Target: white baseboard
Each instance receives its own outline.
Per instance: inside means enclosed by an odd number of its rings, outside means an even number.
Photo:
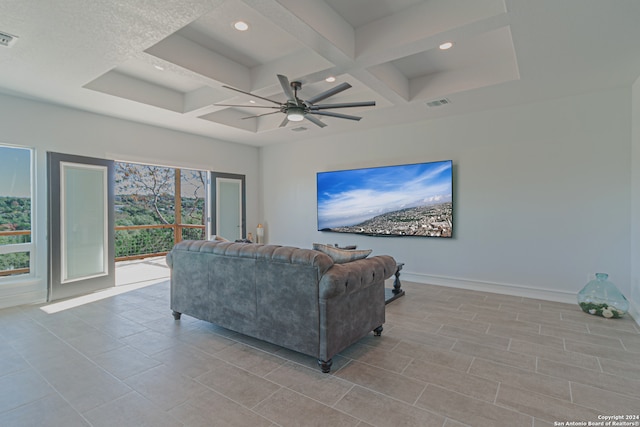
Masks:
[[[405,280],[420,283],[479,291],[517,296],[559,302],[577,304],[577,294],[568,292],[549,289],[533,288],[521,285],[479,281],[475,280],[450,277],[411,273],[403,271],[400,277],[401,281]]]
[[[5,308],[23,305],[28,305],[32,304],[45,303],[47,295],[46,291],[37,290],[23,293],[0,297],[0,309]]]
[[[558,302],[573,304],[577,304],[577,293],[540,288],[533,288],[521,285],[509,284],[493,282],[488,282],[466,279],[406,272],[402,271],[400,278],[402,282],[404,280],[413,282],[455,288],[502,294]],[[629,300],[630,309],[628,313],[640,327],[640,310]]]

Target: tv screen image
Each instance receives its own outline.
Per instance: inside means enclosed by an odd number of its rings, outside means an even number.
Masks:
[[[453,225],[452,180],[452,160],[443,161],[323,172],[317,172],[317,214],[318,230],[379,236],[402,236],[451,237]]]

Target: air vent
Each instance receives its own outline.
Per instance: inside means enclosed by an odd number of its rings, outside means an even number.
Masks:
[[[300,132],[308,130],[309,129],[303,126],[299,126],[301,127],[292,128],[291,130],[295,132]]]
[[[12,47],[16,42],[18,38],[17,36],[14,36],[7,33],[1,32],[0,33],[0,46],[8,47]]]
[[[452,102],[446,98],[442,98],[442,99],[431,101],[426,103],[427,106],[430,107],[438,107],[449,104]]]

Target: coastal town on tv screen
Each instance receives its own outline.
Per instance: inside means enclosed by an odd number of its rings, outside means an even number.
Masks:
[[[379,236],[406,236],[451,237],[453,212],[452,195],[452,166],[451,161],[318,173],[318,230]]]
[[[452,202],[438,204],[438,205],[415,207],[380,215],[364,222],[353,226],[337,227],[322,231],[329,231],[351,233],[357,233],[371,235],[406,236],[451,237],[452,231]]]

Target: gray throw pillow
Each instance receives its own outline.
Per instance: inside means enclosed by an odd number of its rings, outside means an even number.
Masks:
[[[367,250],[348,250],[337,248],[333,246],[319,243],[313,243],[313,249],[324,253],[331,257],[334,263],[338,264],[351,262],[352,261],[366,258],[372,251],[371,249]]]

